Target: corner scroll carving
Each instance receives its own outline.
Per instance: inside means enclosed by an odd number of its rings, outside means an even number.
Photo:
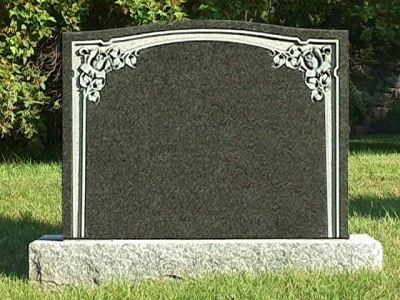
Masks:
[[[80,89],[82,93],[84,101],[88,100],[97,104],[100,100],[100,91],[106,86],[106,75],[112,71],[121,69],[126,65],[132,68],[136,67],[138,53],[134,50],[123,52],[117,47],[113,47],[101,52],[99,49],[88,49],[82,48],[78,50],[78,56],[83,57],[83,62],[78,69],[79,71],[79,76],[78,78]]]
[[[295,45],[293,45],[285,51],[275,50],[271,50],[271,56],[273,56],[273,67],[278,68],[284,65],[291,69],[297,70],[304,73],[304,79],[306,86],[311,90],[311,102],[318,102],[324,100],[327,93],[331,87],[331,71],[332,67],[330,63],[330,59],[331,51],[330,47],[324,46],[320,48],[314,47],[305,49]]]
[[[330,46],[316,47],[315,46],[309,47],[293,45],[286,50],[269,49],[273,58],[273,62],[272,67],[277,68],[284,66],[291,69],[297,70],[303,73],[305,83],[311,92],[311,101],[314,103],[324,100],[326,95],[331,90],[331,73],[332,67],[330,62],[331,50]],[[128,66],[132,68],[136,67],[139,50],[135,50],[123,51],[119,48],[114,46],[104,51],[97,49],[87,49],[83,48],[79,49],[77,55],[82,57],[82,63],[78,69],[79,73],[78,84],[83,97],[83,101],[90,101],[97,104],[100,100],[100,93],[106,84],[106,75],[112,71]]]

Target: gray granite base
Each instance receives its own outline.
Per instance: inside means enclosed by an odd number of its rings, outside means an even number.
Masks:
[[[29,244],[29,280],[50,288],[72,285],[100,285],[113,280],[124,280],[133,281],[149,278],[173,278],[192,279],[208,274],[232,274],[246,272],[256,273],[265,272],[274,272],[291,268],[312,271],[334,270],[332,271],[356,270],[368,268],[379,270],[383,263],[383,250],[380,243],[367,235],[351,235],[350,239],[280,240],[273,239],[265,240],[67,240],[63,241],[61,236],[45,236]]]

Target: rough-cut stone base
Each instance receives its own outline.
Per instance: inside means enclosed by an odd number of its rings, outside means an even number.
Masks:
[[[381,269],[383,262],[383,250],[381,244],[367,235],[353,235],[347,240],[336,239],[304,240],[69,240],[63,241],[61,236],[52,235],[40,238],[29,245],[29,279],[50,288],[68,285],[99,285],[110,281],[119,279],[131,281],[148,278],[193,278],[208,274],[231,274],[245,271],[254,273],[265,272],[273,272],[289,268],[298,268],[309,271],[330,270],[356,270],[366,268]]]

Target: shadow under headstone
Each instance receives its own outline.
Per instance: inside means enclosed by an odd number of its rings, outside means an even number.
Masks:
[[[61,233],[61,225],[57,226],[37,220],[28,214],[26,214],[18,218],[15,218],[0,216],[0,273],[10,276],[16,277],[20,279],[26,279],[28,276],[28,245],[29,243],[47,233]]]
[[[400,197],[396,196],[384,198],[377,198],[373,196],[364,196],[354,199],[352,199],[349,204],[349,215],[352,216],[370,217],[372,219],[379,219],[387,217],[394,218],[398,219],[400,215]]]
[[[376,136],[354,137],[350,138],[349,143],[349,147],[350,153],[372,153],[381,154],[396,153],[400,153],[400,135],[384,135],[380,136]]]

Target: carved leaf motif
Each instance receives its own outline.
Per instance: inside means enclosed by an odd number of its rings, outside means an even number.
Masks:
[[[318,87],[319,82],[318,81],[316,77],[308,77],[305,82],[308,87],[312,90],[317,89]]]
[[[273,67],[278,68],[284,65],[289,68],[297,70],[304,73],[304,80],[306,85],[311,91],[311,101],[316,102],[324,100],[326,93],[328,93],[331,87],[331,67],[330,60],[331,50],[329,46],[304,48],[304,49],[294,44],[285,51],[275,50],[271,50],[271,54],[273,57]]]
[[[324,73],[320,78],[320,82],[324,87],[328,87],[328,89],[331,84],[331,79],[328,73]]]
[[[275,69],[276,68],[278,68],[284,65],[286,61],[287,58],[284,53],[278,53],[278,54],[274,56],[273,61]]]
[[[92,86],[93,90],[100,91],[102,90],[105,85],[105,79],[101,78],[94,78],[92,82]]]
[[[126,63],[129,67],[134,68],[136,67],[137,59],[136,55],[133,52],[129,54],[126,58]]]
[[[110,48],[107,52],[110,58],[111,64],[113,70],[118,70],[124,67],[125,66],[125,62],[120,49],[116,47]]]
[[[289,68],[294,69],[298,69],[298,68],[302,61],[302,56],[301,58],[302,53],[303,53],[301,48],[295,45],[293,45],[288,49],[288,53],[286,61],[286,66]]]
[[[303,53],[302,49],[298,46],[297,45],[293,45],[288,49],[288,53],[290,54],[290,57],[297,58],[301,57],[302,53]]]
[[[79,83],[81,87],[85,88],[89,87],[90,84],[92,79],[88,74],[84,73],[82,73],[79,78]]]
[[[96,103],[100,102],[100,92],[105,87],[107,74],[114,70],[119,70],[127,65],[132,68],[136,67],[137,59],[137,52],[133,50],[124,52],[117,47],[113,47],[102,52],[100,49],[88,49],[82,48],[78,50],[78,56],[82,57],[82,64],[78,69],[80,73],[78,80],[80,88],[85,102],[87,100]]]
[[[90,62],[93,67],[98,71],[103,71],[107,72],[107,73],[111,71],[112,69],[111,63],[109,57],[106,53],[98,53]]]
[[[95,90],[90,91],[87,95],[87,99],[92,102],[97,103],[100,101],[100,92]]]
[[[288,57],[286,61],[286,66],[289,68],[293,69],[297,69],[299,66],[301,62],[301,60],[297,58],[292,57]]]
[[[324,98],[325,97],[323,92],[317,89],[313,89],[311,93],[311,97],[314,102],[318,102],[323,100]]]

